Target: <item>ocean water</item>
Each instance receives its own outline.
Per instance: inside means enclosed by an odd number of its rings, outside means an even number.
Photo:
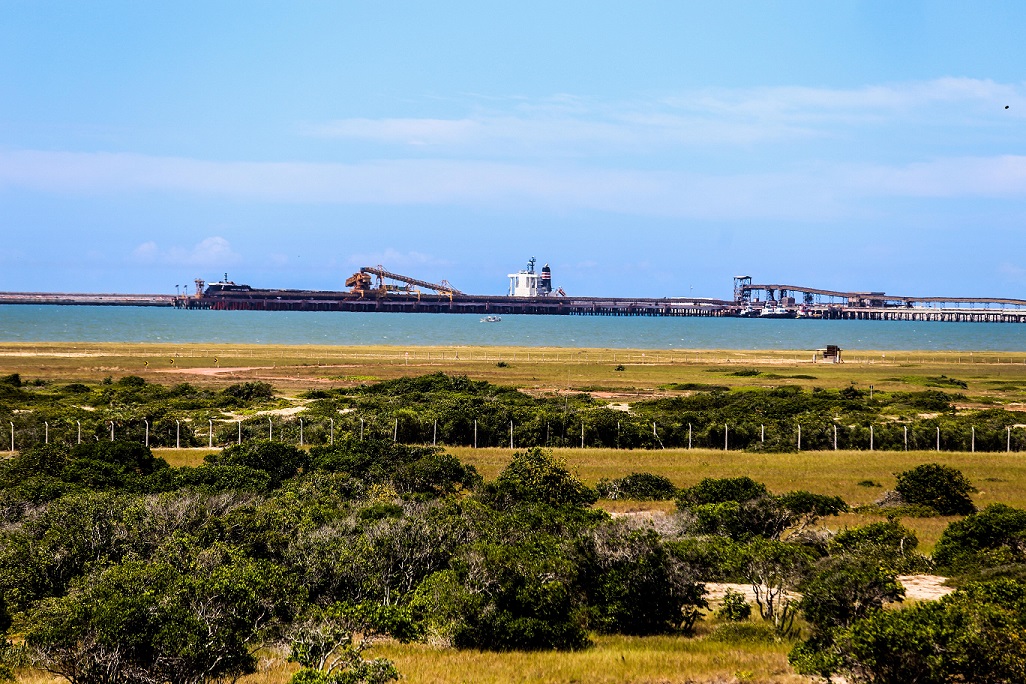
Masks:
[[[774,320],[719,318],[673,318],[504,315],[498,323],[484,323],[475,315],[311,312],[207,311],[145,307],[42,306],[0,305],[0,342],[72,342],[243,343],[428,346],[501,346],[661,349],[817,349],[833,343],[847,350],[935,350],[1026,351],[1026,324],[874,321]]]

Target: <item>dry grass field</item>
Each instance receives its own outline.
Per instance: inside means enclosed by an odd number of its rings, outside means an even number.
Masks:
[[[770,386],[788,384],[806,387],[840,388],[854,382],[864,388],[872,385],[878,390],[921,389],[930,378],[944,375],[968,382],[967,396],[1021,406],[1026,399],[1026,353],[968,352],[845,352],[845,364],[813,363],[813,352],[708,350],[686,351],[487,347],[329,347],[321,346],[81,343],[0,343],[0,374],[17,372],[30,379],[95,382],[109,376],[138,375],[160,383],[228,384],[245,380],[264,380],[287,392],[316,387],[348,386],[392,378],[438,372],[456,373],[495,383],[513,385],[530,391],[603,390],[626,396],[649,396],[667,383],[711,383],[730,386]],[[741,377],[730,375],[742,367],[762,370],[760,377]]]
[[[691,684],[699,682],[744,684],[748,682],[791,684],[811,681],[793,673],[787,662],[788,643],[750,643],[735,645],[706,639],[701,633],[694,638],[668,637],[597,637],[593,647],[575,652],[555,652],[551,651],[502,653],[441,648],[420,644],[381,644],[367,651],[367,657],[385,657],[394,661],[406,684],[568,684],[573,682],[595,684]],[[261,663],[261,672],[238,679],[239,684],[285,684],[297,668],[276,654],[266,654]],[[55,684],[64,681],[35,672],[24,672],[17,680],[22,684]]]

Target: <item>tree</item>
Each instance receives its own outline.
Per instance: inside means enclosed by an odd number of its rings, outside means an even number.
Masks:
[[[697,531],[701,533],[726,535],[735,540],[743,541],[756,537],[779,539],[788,529],[794,529],[796,535],[802,532],[824,515],[835,515],[847,509],[847,505],[838,497],[819,495],[803,491],[797,491],[778,496],[764,494],[745,500],[727,500],[721,502],[694,504],[686,500],[677,503],[694,516]]]
[[[828,634],[835,629],[849,627],[857,620],[865,617],[888,602],[900,601],[904,596],[904,589],[898,582],[895,574],[882,569],[873,559],[844,554],[840,556],[829,557],[821,561],[815,573],[800,586],[802,597],[797,604],[804,617],[813,627],[817,634]]]
[[[413,604],[427,616],[427,629],[458,647],[496,650],[579,649],[589,644],[586,628],[587,612],[584,593],[579,585],[580,558],[573,556],[565,541],[538,533],[531,539],[512,543],[480,542],[473,545],[458,563],[458,569],[441,571],[425,579],[418,588]]]
[[[745,578],[752,586],[761,617],[772,624],[778,633],[787,636],[792,630],[796,614],[796,589],[807,574],[812,564],[808,549],[800,545],[762,539],[757,539],[748,546],[742,572]]]
[[[977,491],[968,479],[957,469],[934,463],[921,465],[898,474],[895,489],[907,503],[928,506],[943,515],[967,515],[975,512],[976,508],[968,494]]]
[[[698,609],[707,607],[704,585],[696,581],[688,567],[666,551],[654,530],[632,530],[621,524],[612,523],[593,530],[590,540],[596,568],[590,595],[595,627],[601,632],[644,635],[679,630],[689,634],[699,616]]]

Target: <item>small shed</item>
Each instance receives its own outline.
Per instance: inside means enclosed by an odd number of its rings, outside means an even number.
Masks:
[[[825,348],[817,350],[821,355],[824,361],[832,363],[843,363],[842,356],[842,349],[836,345],[827,345]]]

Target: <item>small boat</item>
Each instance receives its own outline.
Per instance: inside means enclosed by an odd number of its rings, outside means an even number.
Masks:
[[[822,318],[822,312],[811,309],[806,306],[802,306],[797,310],[796,314],[796,318],[802,318],[817,319]]]
[[[759,315],[760,318],[791,318],[795,317],[794,312],[790,311],[786,308],[782,306],[766,306],[761,311]]]
[[[481,319],[480,322],[485,323],[490,323],[501,322],[501,317],[494,315],[490,315]]]

